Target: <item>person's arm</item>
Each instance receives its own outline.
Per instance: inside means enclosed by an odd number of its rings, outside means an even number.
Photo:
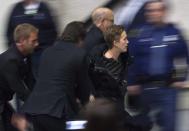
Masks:
[[[172,87],[181,88],[185,86],[185,81],[187,77],[188,74],[189,58],[187,43],[182,34],[177,28],[176,30],[178,35],[177,36],[177,43],[175,44],[174,51],[174,56],[175,54],[174,58],[179,59],[181,58],[182,59],[184,58],[186,61],[186,66],[182,66],[181,68],[176,68],[173,75],[172,76],[172,81],[173,81],[170,86]]]
[[[176,31],[178,31],[178,35],[177,37],[178,41],[176,42],[179,42],[174,45],[176,45],[174,49],[174,54],[176,59],[182,59],[186,61],[182,64],[184,64],[187,66],[182,66],[182,68],[176,69],[176,79],[174,80],[179,81],[185,81],[187,76],[187,72],[189,68],[188,69],[189,63],[189,56],[187,43],[183,36],[179,30]]]
[[[188,46],[186,45],[188,45],[184,37],[180,32],[179,34],[179,38],[180,48],[182,49],[179,50],[180,52],[181,57],[185,57],[186,59],[187,65],[189,65],[189,57]]]
[[[4,77],[6,82],[10,89],[16,93],[20,99],[25,100],[28,96],[30,92],[28,88],[20,76],[18,68],[16,63],[14,62],[16,61],[10,61],[7,65],[6,63],[5,69],[3,71]]]
[[[92,88],[93,90],[93,86],[88,74],[88,67],[89,69],[88,64],[87,57],[83,55],[82,58],[79,69],[77,73],[77,79],[78,87],[77,91],[78,97],[81,101],[82,104],[84,104],[89,101],[89,96],[91,93]]]

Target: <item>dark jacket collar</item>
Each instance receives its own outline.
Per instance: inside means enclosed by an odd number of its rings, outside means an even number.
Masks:
[[[94,32],[96,32],[94,33],[99,36],[98,37],[100,40],[101,38],[103,42],[105,42],[104,38],[103,33],[96,25],[92,25],[91,30]]]

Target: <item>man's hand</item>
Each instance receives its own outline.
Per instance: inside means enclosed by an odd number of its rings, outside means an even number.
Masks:
[[[89,98],[90,103],[91,102],[94,102],[95,100],[95,99],[94,95],[91,94]]]
[[[15,113],[14,115],[13,113],[11,120],[11,124],[20,131],[25,131],[26,130],[28,126],[28,122],[25,117],[25,116]]]
[[[173,82],[171,85],[171,87],[178,88],[184,88],[186,84],[184,83],[186,82],[181,81],[179,82]]]
[[[128,94],[133,95],[140,94],[141,92],[141,86],[139,85],[131,85],[133,86],[128,86],[127,89]]]

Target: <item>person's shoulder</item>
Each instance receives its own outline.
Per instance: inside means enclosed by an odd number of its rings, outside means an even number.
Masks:
[[[96,46],[91,50],[91,54],[97,55],[101,55],[105,50],[107,50],[108,47],[106,43],[102,43],[102,44]]]
[[[1,54],[0,53],[0,58],[1,62],[3,60],[11,59],[15,59],[16,54],[15,53],[12,48],[10,48],[8,49]]]
[[[177,24],[173,23],[167,23],[166,27],[167,31],[172,32],[179,33],[180,31],[179,26],[178,28]]]
[[[6,71],[4,70],[9,69],[10,65],[12,67],[18,65],[19,61],[19,60],[14,52],[10,49],[7,50],[1,54],[0,55],[0,62],[1,60],[0,65],[0,69]]]
[[[102,35],[102,31],[96,26],[94,25],[93,24],[87,33],[87,36],[92,36],[94,39],[94,37],[98,37]]]
[[[41,58],[44,57],[42,58],[47,57],[53,57],[54,55],[57,51],[61,51],[62,49],[62,53],[64,48],[65,47],[61,47],[65,44],[60,42],[61,41],[56,41],[53,45],[46,48],[43,52],[41,56]]]
[[[170,29],[174,29],[177,30],[178,28],[177,24],[175,23],[170,22],[166,24],[166,27]]]
[[[13,13],[19,12],[18,11],[23,9],[23,3],[24,5],[23,1],[19,1],[19,2],[14,3],[11,8],[12,12]]]
[[[89,27],[89,28],[88,32],[95,31],[99,30],[97,26],[93,24]]]
[[[146,27],[147,26],[149,25],[145,24],[138,24],[134,26],[133,25],[130,29],[129,27],[128,34],[129,39],[130,38],[134,38],[138,36],[141,32],[141,29]]]
[[[18,1],[20,2],[16,2],[15,5],[20,6],[24,4],[24,1]]]
[[[40,1],[40,8],[48,9],[49,11],[49,7],[50,8],[48,3],[44,1]]]
[[[171,22],[167,22],[169,23],[166,23],[166,26],[170,28],[175,28],[176,27],[176,23]]]

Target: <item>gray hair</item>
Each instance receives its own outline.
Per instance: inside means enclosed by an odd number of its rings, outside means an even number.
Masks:
[[[94,9],[91,16],[92,18],[93,23],[96,24],[102,20],[107,17],[108,13],[112,13],[113,14],[112,10],[108,8],[102,7],[98,7],[100,8],[96,8],[95,11]]]

